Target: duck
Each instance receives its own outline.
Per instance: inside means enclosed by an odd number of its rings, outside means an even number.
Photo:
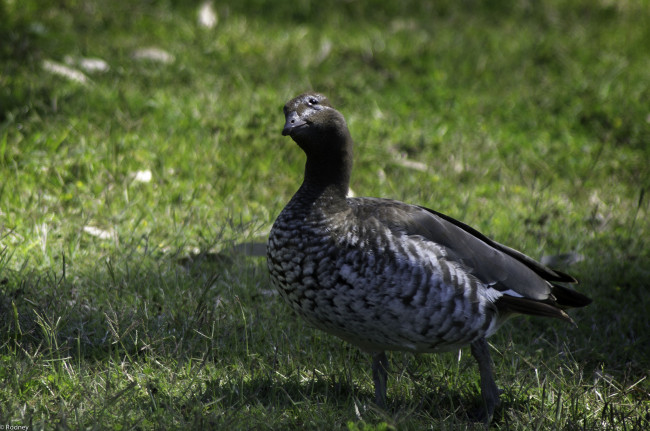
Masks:
[[[502,391],[496,385],[489,345],[486,340],[507,320],[517,314],[555,318],[575,324],[565,310],[590,304],[590,297],[559,283],[578,283],[573,276],[550,268],[514,249],[494,241],[468,225],[435,210],[386,198],[348,196],[353,163],[353,140],[344,117],[322,93],[308,92],[289,100],[283,107],[285,119],[282,135],[290,137],[306,155],[303,182],[273,223],[267,243],[267,264],[271,280],[290,308],[310,325],[356,346],[372,356],[372,371],[376,405],[386,408],[389,363],[385,351],[403,351],[417,353],[435,353],[455,350],[468,345],[478,365],[482,403],[478,417],[490,423]]]

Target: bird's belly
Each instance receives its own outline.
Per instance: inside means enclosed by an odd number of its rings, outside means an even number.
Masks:
[[[477,286],[464,285],[458,280],[437,273],[425,265],[392,265],[378,256],[362,258],[353,251],[342,253],[326,247],[320,254],[291,244],[284,244],[280,248],[272,239],[269,243],[269,268],[272,280],[290,306],[311,325],[339,337],[368,351],[391,350],[404,350],[418,352],[430,352],[450,350],[490,334],[496,323],[496,313],[493,306],[476,295]]]

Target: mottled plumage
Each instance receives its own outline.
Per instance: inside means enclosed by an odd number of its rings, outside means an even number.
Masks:
[[[577,282],[573,277],[550,269],[517,251],[492,241],[472,228],[447,216],[425,208],[387,199],[346,197],[352,168],[352,139],[343,116],[331,106],[323,94],[302,94],[284,106],[286,121],[282,135],[289,135],[306,153],[307,159],[303,184],[275,221],[268,240],[268,265],[272,280],[290,306],[310,324],[356,345],[373,355],[373,374],[377,404],[385,402],[387,361],[384,351],[441,352],[469,344],[479,365],[486,420],[490,419],[498,402],[498,392],[492,376],[492,366],[486,339],[511,315],[520,313],[561,318],[572,321],[563,309],[588,305],[590,299],[555,282]]]

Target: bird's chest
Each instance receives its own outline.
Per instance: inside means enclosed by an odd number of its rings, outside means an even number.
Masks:
[[[272,280],[286,298],[292,297],[292,303],[300,297],[305,297],[309,295],[309,290],[328,286],[332,284],[332,273],[333,261],[337,260],[337,250],[328,231],[324,220],[309,214],[287,214],[286,209],[276,220],[269,236],[267,261]]]
[[[364,284],[351,282],[348,276],[350,272],[356,271],[362,254],[358,248],[347,245],[343,246],[337,233],[336,218],[324,216],[322,211],[314,211],[299,213],[285,210],[277,219],[269,236],[267,261],[272,281],[288,304],[300,315],[314,326],[337,334],[342,326],[350,320],[352,306],[362,311],[371,309],[367,302],[371,299]],[[355,316],[359,319],[363,318],[364,314]]]

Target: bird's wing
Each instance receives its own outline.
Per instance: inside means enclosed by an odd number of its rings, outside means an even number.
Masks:
[[[520,252],[491,240],[476,230],[450,217],[426,208],[384,199],[370,198],[358,198],[352,208],[357,214],[367,218],[374,217],[394,232],[411,236],[417,236],[436,243],[444,248],[447,259],[457,262],[484,283],[502,292],[537,301],[546,301],[551,299],[552,282],[577,282],[573,277],[548,268]]]

